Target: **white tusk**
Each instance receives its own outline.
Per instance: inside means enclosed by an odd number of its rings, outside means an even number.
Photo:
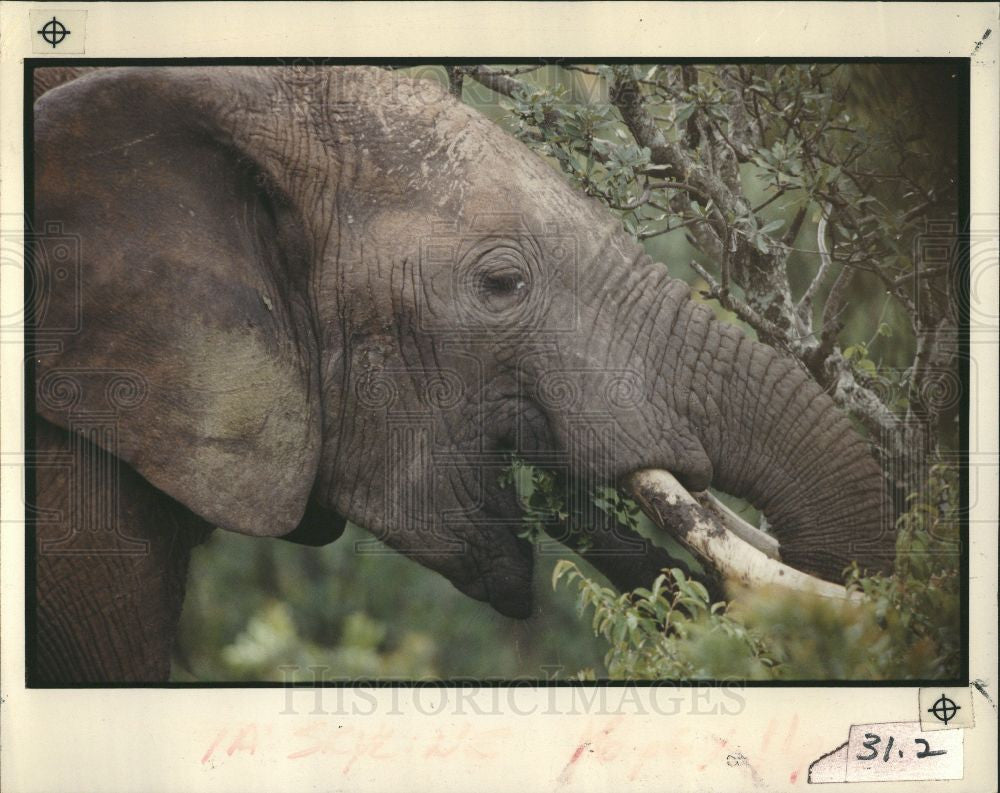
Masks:
[[[674,537],[698,558],[705,561],[725,578],[752,588],[771,585],[798,591],[806,591],[825,598],[859,600],[864,597],[858,592],[848,593],[845,587],[814,577],[782,563],[768,553],[771,543],[762,541],[760,535],[769,540],[774,539],[732,515],[742,525],[739,532],[732,530],[733,520],[701,505],[668,471],[647,469],[632,474],[626,482],[634,498],[651,520]],[[708,503],[714,508],[717,501],[713,499]]]
[[[691,494],[711,516],[713,511],[720,522],[737,536],[762,552],[772,559],[780,561],[780,546],[777,538],[755,527],[744,520],[708,491]]]

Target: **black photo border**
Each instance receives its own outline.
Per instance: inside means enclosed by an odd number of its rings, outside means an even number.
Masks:
[[[484,56],[456,58],[395,58],[375,57],[353,58],[295,56],[282,57],[110,58],[58,57],[24,58],[23,146],[24,229],[27,240],[34,227],[34,171],[33,78],[35,68],[67,67],[180,66],[220,66],[359,65],[408,67],[489,64],[524,64],[557,65],[563,62],[621,64],[672,64],[934,63],[954,67],[958,126],[956,138],[959,185],[958,196],[958,242],[952,279],[967,300],[958,306],[959,342],[959,376],[962,389],[960,409],[960,475],[961,675],[957,678],[889,680],[803,680],[781,681],[719,680],[542,680],[521,678],[413,680],[364,679],[348,681],[312,681],[108,683],[51,684],[37,682],[35,641],[36,633],[36,553],[34,517],[25,511],[25,686],[30,689],[195,689],[323,688],[496,687],[515,686],[558,687],[689,687],[698,686],[754,688],[904,688],[969,685],[969,503],[970,343],[970,135],[972,120],[970,115],[971,57],[720,58],[576,57],[568,56],[538,58]],[[34,315],[27,303],[33,293],[32,267],[24,267],[24,433],[26,454],[34,449],[35,374],[34,369],[35,334],[29,319]],[[34,504],[36,490],[34,469],[26,463],[24,504]]]

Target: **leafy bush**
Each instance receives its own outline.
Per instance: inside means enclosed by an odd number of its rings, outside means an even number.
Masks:
[[[735,591],[729,603],[710,603],[705,588],[676,569],[664,571],[651,588],[620,594],[585,575],[572,561],[560,560],[553,573],[553,587],[562,582],[576,587],[578,614],[592,611],[592,631],[607,642],[605,664],[611,679],[690,679],[825,680],[946,678],[959,675],[960,580],[958,575],[959,533],[957,472],[952,466],[934,465],[927,487],[912,497],[907,511],[899,518],[898,559],[894,575],[862,576],[855,564],[846,573],[846,586],[865,595],[863,602],[837,601],[776,588]],[[581,670],[582,678],[594,677],[593,669]]]

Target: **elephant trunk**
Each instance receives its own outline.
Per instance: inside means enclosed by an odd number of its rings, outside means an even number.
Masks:
[[[886,571],[891,568],[895,542],[881,469],[872,457],[868,445],[828,395],[792,360],[740,333],[735,327],[716,321],[705,307],[691,302],[684,308],[695,315],[688,328],[702,327],[695,335],[694,376],[687,408],[692,427],[712,465],[712,483],[717,489],[744,498],[763,511],[780,543],[781,558],[788,565],[829,580],[843,581],[843,569],[855,558],[863,568]]]

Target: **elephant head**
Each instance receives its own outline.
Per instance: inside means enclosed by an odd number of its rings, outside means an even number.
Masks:
[[[603,206],[572,189],[541,158],[437,86],[374,68],[206,68],[101,69],[50,89],[35,104],[35,218],[81,240],[79,288],[52,291],[39,329],[75,327],[54,353],[38,355],[38,383],[66,371],[132,370],[143,377],[144,398],[117,416],[116,454],[157,488],[216,526],[250,535],[279,537],[295,530],[310,506],[346,517],[508,615],[524,616],[530,608],[531,545],[518,537],[517,503],[495,482],[509,450],[591,481],[613,481],[641,468],[665,468],[692,491],[712,487],[746,498],[768,514],[789,565],[833,579],[852,558],[874,569],[891,564],[893,536],[882,524],[882,474],[848,420],[795,363],[716,318],[633,241]],[[68,428],[70,407],[40,394],[36,409],[49,421]],[[72,411],[101,411],[107,386],[75,392]]]

